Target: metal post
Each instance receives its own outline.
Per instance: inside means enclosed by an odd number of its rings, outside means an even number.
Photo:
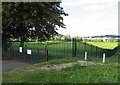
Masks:
[[[85,60],[87,60],[87,52],[85,52]]]
[[[103,63],[105,63],[105,53],[103,53]]]
[[[91,46],[91,58],[92,56],[92,44]]]
[[[86,42],[84,42],[84,54],[86,50]]]
[[[74,56],[74,38],[72,38],[72,56]]]
[[[76,43],[76,39],[74,38],[72,38],[72,56],[75,57],[76,55],[77,47]]]
[[[38,56],[39,54],[39,50],[41,49],[38,49]]]
[[[46,61],[48,61],[48,50],[46,50]]]
[[[32,55],[30,55],[31,57],[31,64],[32,62]]]
[[[97,51],[98,47],[96,45],[96,58],[97,56]]]
[[[9,58],[11,55],[10,53],[11,49],[11,45],[9,48]]]
[[[76,45],[77,47],[76,43],[76,39],[73,41],[75,42],[74,51],[74,56],[76,56],[77,49]]]
[[[46,45],[45,47],[45,56],[47,62],[48,60],[48,50]]]

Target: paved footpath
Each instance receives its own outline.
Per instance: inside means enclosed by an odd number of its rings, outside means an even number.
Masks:
[[[2,70],[3,72],[17,68],[20,68],[31,65],[26,63],[25,63],[13,60],[3,60],[2,63]]]

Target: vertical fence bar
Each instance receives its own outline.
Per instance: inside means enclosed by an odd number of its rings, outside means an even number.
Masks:
[[[75,44],[74,49],[75,49],[74,56],[76,56],[77,48],[76,42],[76,38],[75,37],[74,44]]]
[[[96,56],[97,58],[97,53],[98,49],[97,51],[98,47],[96,45]]]
[[[25,61],[27,61],[27,57],[26,59],[27,55],[26,56],[27,52],[27,46],[25,41],[23,48],[24,53],[24,57]],[[32,62],[32,55],[30,55],[31,59],[31,64]]]
[[[91,46],[91,58],[92,56],[92,44]]]
[[[72,52],[73,50],[72,51],[73,41],[72,42],[73,38],[71,38],[71,48],[70,46],[71,50],[71,56],[73,56]]]
[[[74,38],[72,38],[72,56],[74,56]]]
[[[45,58],[47,62],[48,60],[48,50],[46,45],[45,47]]]
[[[76,55],[77,50],[76,39],[74,37],[72,40],[72,56],[75,57]]]
[[[38,47],[38,57],[39,55],[39,51],[40,49]]]
[[[10,54],[11,45],[9,43],[10,48],[9,46],[9,58],[10,56],[11,52]]]
[[[46,61],[48,61],[48,48],[46,51]]]
[[[45,62],[46,60],[46,49],[47,49],[45,45]]]
[[[32,62],[32,54],[30,54],[31,58],[31,64]]]
[[[86,42],[84,42],[84,54],[86,50]]]

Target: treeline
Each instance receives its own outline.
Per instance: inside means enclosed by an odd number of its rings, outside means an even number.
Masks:
[[[105,40],[101,38],[97,38],[99,39],[83,39],[83,41],[88,41],[101,42],[119,42],[120,40],[120,39],[110,38],[109,38]]]
[[[111,37],[106,39],[106,40],[102,38],[95,38],[85,37],[85,38],[80,36],[76,36],[72,37],[69,35],[56,35],[52,37],[51,36],[51,40],[62,40],[69,41],[73,38],[76,38],[76,40],[81,41],[88,41],[101,42],[119,42],[120,40],[120,39],[116,39]]]
[[[71,41],[72,38],[74,38],[78,41],[82,41],[86,42],[87,41],[100,42],[119,42],[120,40],[120,39],[111,38],[111,37],[105,40],[105,39],[98,37],[100,38],[94,38],[86,37],[76,36],[72,37],[69,35],[53,35],[55,36],[50,36],[52,37],[48,40],[54,40],[63,41],[61,40],[66,41]],[[25,41],[34,42],[46,41],[46,39],[30,38]],[[11,41],[21,41],[19,38],[17,39],[11,39]]]

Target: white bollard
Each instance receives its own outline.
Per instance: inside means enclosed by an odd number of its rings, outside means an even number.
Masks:
[[[22,47],[19,47],[19,52],[22,53]]]
[[[103,53],[103,63],[105,63],[105,53]]]
[[[85,60],[87,60],[87,52],[85,52]]]

